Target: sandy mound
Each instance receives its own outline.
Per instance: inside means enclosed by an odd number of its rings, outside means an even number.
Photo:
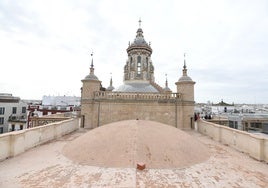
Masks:
[[[209,152],[205,146],[193,137],[178,129],[167,125],[151,121],[137,120],[128,120],[109,124],[92,130],[74,140],[69,144],[65,146],[63,152],[65,156],[77,163],[85,165],[105,167],[136,167],[137,163],[141,162],[146,164],[146,168],[179,168],[188,166],[208,160]]]

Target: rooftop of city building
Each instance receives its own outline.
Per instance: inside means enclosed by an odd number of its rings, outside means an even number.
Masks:
[[[193,130],[183,132],[190,137],[194,137],[194,139],[207,148],[210,156],[206,159],[190,165],[182,167],[156,168],[146,168],[142,171],[138,170],[134,167],[115,167],[96,165],[81,164],[78,160],[73,160],[64,154],[63,150],[70,145],[76,140],[94,133],[97,129],[92,130],[80,129],[75,132],[29,150],[15,157],[5,160],[0,163],[0,187],[43,187],[47,186],[52,187],[83,187],[87,186],[98,187],[190,187],[266,187],[268,183],[268,165],[263,162],[260,162],[250,157],[246,154],[238,151],[228,146],[215,141],[208,137]],[[103,150],[102,156],[106,156],[109,161],[109,150]],[[148,121],[139,120],[141,126]],[[104,129],[106,125],[101,127]],[[135,121],[128,121],[130,123]],[[165,140],[160,141],[165,142]]]

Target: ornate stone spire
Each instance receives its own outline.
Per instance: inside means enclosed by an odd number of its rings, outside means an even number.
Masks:
[[[112,86],[112,81],[113,83],[112,78],[112,77],[111,75],[110,82],[110,86]]]
[[[168,86],[167,74],[165,74],[166,78],[165,86],[164,91],[167,92],[171,92],[171,90]]]
[[[166,79],[166,81],[165,86],[168,87],[168,86],[167,73],[166,75],[165,73]]]
[[[138,27],[136,38],[142,38],[144,41],[143,37],[144,38],[142,29],[141,28],[141,22],[142,22],[140,18],[138,22],[139,22],[139,29]]]
[[[187,70],[186,63],[185,52],[184,55],[184,60],[183,71],[182,69],[183,74],[179,79],[177,83],[180,82],[190,82],[188,81],[193,82],[191,78],[187,75]]]
[[[187,76],[187,70],[186,63],[185,52],[184,54],[184,61],[183,72],[183,76]]]
[[[112,73],[110,73],[111,75],[110,81],[110,85],[107,89],[107,91],[111,91],[114,90],[112,78]]]
[[[93,56],[93,51],[91,54],[92,59],[91,60],[90,71],[89,75],[86,76],[84,80],[98,80],[97,76],[95,76],[94,71]]]
[[[91,56],[92,58],[90,68],[90,75],[94,75],[94,70],[93,57],[93,53],[92,51]]]

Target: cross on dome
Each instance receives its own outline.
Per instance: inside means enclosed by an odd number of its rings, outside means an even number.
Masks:
[[[141,28],[141,21],[142,23],[141,19],[141,17],[138,22],[139,22],[139,28]]]

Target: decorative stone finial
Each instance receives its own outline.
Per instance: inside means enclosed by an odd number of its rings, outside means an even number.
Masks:
[[[167,74],[165,74],[166,78],[165,86],[164,90],[167,94],[168,93],[172,92],[170,88],[168,86]]]
[[[90,71],[89,75],[86,76],[84,80],[98,80],[99,81],[97,77],[96,75],[95,77],[94,71],[93,56],[93,52],[91,52],[90,55],[92,59],[91,60]]]
[[[109,74],[111,75],[110,82],[110,86],[112,86],[112,73]]]
[[[139,28],[141,28],[141,21],[142,23],[141,19],[141,17],[138,22],[139,22]]]
[[[168,86],[167,73],[166,75],[165,73],[166,78],[166,82],[165,86],[168,87]]]
[[[111,75],[110,82],[110,86],[105,90],[109,91],[113,91],[114,90],[112,78],[112,73],[109,74]]]
[[[94,70],[93,57],[93,52],[91,52],[91,57],[92,57],[90,69],[90,74],[93,75],[94,75]]]
[[[93,61],[93,51],[91,54],[92,59],[91,62],[91,68],[94,68]]]
[[[186,56],[185,58],[186,53],[184,53],[184,61],[183,72],[183,76],[187,76],[187,72],[186,61]]]

